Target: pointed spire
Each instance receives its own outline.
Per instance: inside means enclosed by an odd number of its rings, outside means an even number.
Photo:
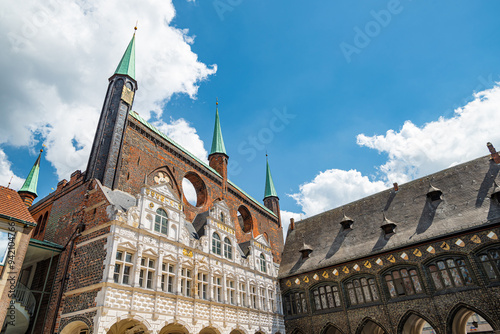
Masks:
[[[227,155],[225,148],[223,139],[221,129],[218,111],[218,101],[216,101],[216,116],[214,130],[212,145],[210,154],[221,153]]]
[[[267,157],[267,153],[266,156],[266,179],[265,190],[265,194],[264,198],[271,197],[278,197],[274,184],[271,173]]]
[[[135,31],[133,36],[115,72],[117,74],[127,75],[135,80]],[[136,26],[133,30],[137,30]]]
[[[41,149],[38,157],[29,174],[20,190],[17,192],[28,192],[33,194],[37,197],[37,185],[38,181],[39,171],[41,156],[43,149]]]

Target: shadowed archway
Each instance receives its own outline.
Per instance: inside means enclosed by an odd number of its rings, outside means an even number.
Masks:
[[[421,334],[424,328],[429,329],[430,326],[435,332],[435,327],[431,325],[431,324],[425,317],[418,313],[413,311],[409,311],[402,317],[400,322],[398,326],[397,334]]]
[[[344,334],[338,327],[332,324],[329,323],[324,326],[320,333],[323,334]]]
[[[383,327],[374,321],[370,319],[365,319],[358,327],[357,331],[356,329],[356,334],[384,334],[388,333],[383,329]]]

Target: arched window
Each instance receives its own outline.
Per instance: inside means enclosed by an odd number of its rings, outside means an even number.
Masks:
[[[350,305],[355,305],[375,302],[379,300],[379,296],[377,287],[376,282],[374,278],[366,277],[360,278],[355,278],[345,283],[349,299]]]
[[[482,268],[487,277],[491,281],[500,281],[500,246],[496,245],[494,248],[490,248],[482,251],[477,254],[478,258]]]
[[[265,257],[263,253],[261,253],[260,256],[260,270],[265,273],[266,273],[266,268],[267,266]]]
[[[33,233],[33,237],[37,235],[39,232],[43,219],[43,215],[40,215],[37,222],[37,225]]]
[[[212,253],[219,255],[221,255],[221,241],[219,236],[215,231],[212,236]]]
[[[341,302],[338,284],[328,283],[325,285],[317,286],[311,290],[310,295],[313,299],[312,306],[315,311],[319,311],[341,307]]]
[[[387,272],[384,276],[385,281],[389,292],[390,297],[393,298],[404,296],[409,296],[424,293],[423,288],[419,277],[416,268],[402,268]]]
[[[226,237],[224,240],[224,257],[230,259],[232,259],[232,245],[230,239]]]
[[[220,214],[220,219],[223,224],[225,222],[224,217],[225,219],[224,214],[222,211]]]
[[[158,209],[156,212],[155,222],[154,229],[157,232],[168,235],[168,220],[167,213],[162,209]]]
[[[436,290],[441,290],[454,287],[461,287],[473,284],[473,280],[465,261],[463,258],[446,258],[442,259],[436,260],[427,266]]]
[[[284,296],[285,314],[286,316],[290,316],[295,315],[307,313],[307,304],[304,292],[290,292]]]

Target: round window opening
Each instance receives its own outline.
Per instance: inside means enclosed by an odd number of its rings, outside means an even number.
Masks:
[[[240,206],[238,209],[237,215],[239,224],[244,233],[247,233],[253,230],[253,222],[252,217],[248,209],[244,206]]]
[[[193,173],[189,173],[185,175],[182,181],[182,188],[185,202],[197,207],[200,207],[204,205],[207,197],[207,192],[206,187],[203,181],[197,174]]]

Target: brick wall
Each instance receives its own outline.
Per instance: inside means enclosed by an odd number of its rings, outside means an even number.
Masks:
[[[237,212],[240,205],[244,205],[251,213],[253,221],[253,237],[267,232],[275,261],[279,263],[281,259],[281,252],[283,248],[283,240],[282,229],[277,218],[257,205],[237,189],[228,184],[226,194],[223,193],[223,179],[157,135],[129,116],[129,124],[126,129],[122,148],[120,168],[118,179],[117,188],[123,191],[133,194],[137,194],[144,183],[145,175],[149,175],[148,182],[152,184],[153,172],[162,168],[166,169],[173,180],[173,187],[177,192],[177,196],[181,197],[182,181],[187,173],[195,173],[204,183],[206,190],[206,199],[202,205],[195,207],[184,201],[186,218],[192,222],[197,214],[206,211],[211,207],[214,200],[224,198],[231,212],[232,221],[238,222]],[[236,224],[236,235],[240,243],[249,240],[252,235],[244,233],[240,226]],[[265,180],[264,175],[260,181],[264,188]]]
[[[488,235],[492,230],[499,236],[500,228],[478,231],[432,242],[414,245],[406,249],[401,249],[396,252],[389,252],[345,263],[341,263],[334,267],[327,267],[299,275],[287,277],[280,280],[281,291],[283,296],[292,291],[305,292],[309,310],[306,314],[285,317],[286,332],[292,332],[296,329],[300,329],[305,333],[321,333],[323,328],[330,322],[346,333],[356,333],[366,319],[372,319],[389,332],[396,333],[411,311],[426,318],[438,333],[444,333],[451,326],[450,319],[454,310],[461,306],[473,307],[494,326],[500,327],[500,284],[490,282],[480,269],[480,264],[474,255],[479,249],[500,243],[495,239],[489,239]],[[426,262],[444,255],[465,257],[469,264],[468,268],[475,280],[473,285],[465,288],[453,288],[435,292],[432,280],[424,268]],[[410,265],[417,268],[424,291],[421,295],[407,296],[394,299],[389,297],[383,275],[388,268],[409,267]],[[352,277],[366,274],[375,276],[379,290],[380,303],[348,306],[347,292],[343,283]],[[310,289],[323,282],[333,282],[339,285],[342,307],[324,311],[313,311]],[[458,246],[455,242],[459,239],[464,241],[464,246]],[[378,258],[383,259],[383,265],[379,266],[375,262]],[[434,253],[426,252],[429,246],[434,247]],[[444,241],[451,249],[442,248]],[[370,267],[363,266],[366,261],[370,261]],[[359,272],[352,269],[358,263]],[[407,253],[407,260],[400,256]],[[386,260],[393,255],[393,262]],[[416,248],[422,252],[415,252]],[[350,270],[343,271],[344,267]]]

